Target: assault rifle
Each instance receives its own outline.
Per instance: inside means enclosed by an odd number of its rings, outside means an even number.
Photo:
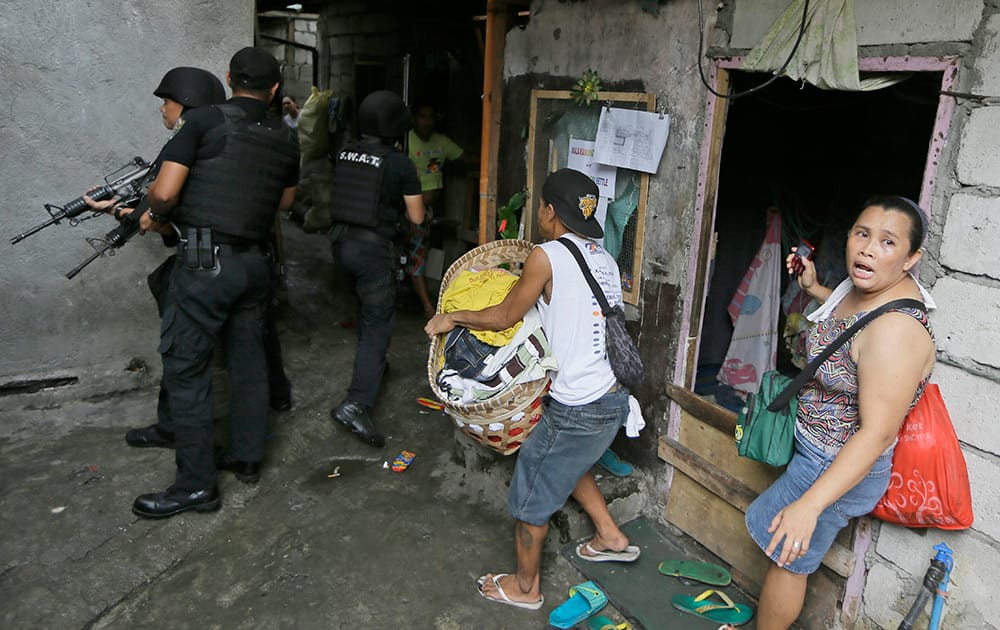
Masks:
[[[147,175],[141,179],[137,180],[136,185],[125,191],[126,195],[118,197],[118,201],[113,208],[114,216],[119,219],[119,224],[102,238],[87,238],[86,240],[96,251],[65,275],[67,279],[72,279],[81,271],[92,262],[103,255],[114,256],[116,249],[120,248],[134,236],[139,230],[141,217],[149,207],[146,197],[149,184],[156,174],[153,170],[147,168]],[[131,213],[120,215],[117,210],[124,207],[134,208]]]
[[[95,252],[88,257],[76,267],[66,274],[66,279],[72,279],[89,264],[106,253],[110,256],[115,256],[115,250],[121,247],[139,231],[140,218],[148,207],[144,193],[137,198],[122,201],[119,207],[134,207],[133,211],[122,216],[117,227],[108,232],[103,238],[86,238],[87,242],[94,248]]]
[[[122,200],[138,200],[145,195],[142,191],[146,188],[147,178],[153,166],[140,157],[135,157],[130,162],[106,177],[105,184],[86,194],[95,201],[108,200],[117,197]],[[61,206],[45,203],[44,207],[52,218],[10,239],[10,243],[15,244],[51,225],[60,223],[64,219],[68,220],[71,226],[76,226],[82,221],[104,213],[103,211],[90,209],[82,195]],[[76,218],[88,211],[94,212],[91,217]],[[129,168],[133,169],[118,175]],[[117,179],[110,180],[117,175]]]

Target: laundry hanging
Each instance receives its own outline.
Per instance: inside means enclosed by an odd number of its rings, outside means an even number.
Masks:
[[[820,88],[853,91],[868,91],[885,88],[908,78],[909,74],[901,73],[867,76],[862,80],[859,74],[857,32],[853,0],[810,0],[806,20],[805,30],[793,57],[782,74],[795,81],[802,80]],[[789,6],[777,19],[762,39],[746,56],[741,70],[777,72],[789,57],[799,37],[806,0],[793,0]]]
[[[781,214],[777,208],[769,208],[767,214],[767,226],[764,240],[739,286],[727,310],[734,324],[733,336],[718,376],[720,382],[740,391],[757,392],[764,372],[776,368],[781,273],[784,266],[781,247]]]

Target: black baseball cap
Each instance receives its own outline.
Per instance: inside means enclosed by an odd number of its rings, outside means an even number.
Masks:
[[[231,59],[229,68],[230,80],[233,86],[251,89],[266,89],[281,81],[281,71],[279,63],[272,54],[259,48],[245,47],[237,52]]]
[[[542,187],[542,199],[553,206],[557,215],[565,227],[573,232],[589,238],[601,238],[605,233],[597,220],[596,213],[598,202],[599,190],[596,184],[591,178],[579,171],[566,167],[548,175]]]

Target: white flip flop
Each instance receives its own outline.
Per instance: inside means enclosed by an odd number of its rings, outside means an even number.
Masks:
[[[582,543],[576,546],[576,555],[583,560],[594,562],[632,562],[638,559],[640,552],[639,546],[629,545],[623,550],[619,551],[607,550],[600,551],[596,550],[588,543]],[[583,553],[584,547],[588,553]]]
[[[478,578],[476,582],[478,591],[481,596],[486,599],[495,602],[510,605],[519,608],[531,610],[539,610],[544,604],[544,595],[536,602],[522,602],[511,600],[497,581],[509,574],[497,574],[490,577],[485,575]],[[487,579],[491,579],[496,588],[500,598],[495,598],[488,595],[483,591],[483,587]]]

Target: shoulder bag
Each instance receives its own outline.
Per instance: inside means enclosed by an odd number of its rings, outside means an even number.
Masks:
[[[620,305],[610,306],[603,291],[593,276],[579,249],[568,239],[561,238],[557,239],[572,253],[578,264],[602,310],[606,325],[606,351],[614,374],[619,382],[630,389],[634,389],[641,383],[644,369],[637,347],[626,329],[624,311]]]
[[[923,302],[911,299],[901,299],[891,301],[869,312],[835,339],[793,379],[786,376],[775,370],[765,372],[757,394],[749,393],[739,414],[735,434],[738,454],[777,467],[786,465],[791,459],[794,449],[794,432],[798,404],[797,396],[802,387],[828,358],[850,338],[873,319],[891,310],[906,308],[925,310]]]

